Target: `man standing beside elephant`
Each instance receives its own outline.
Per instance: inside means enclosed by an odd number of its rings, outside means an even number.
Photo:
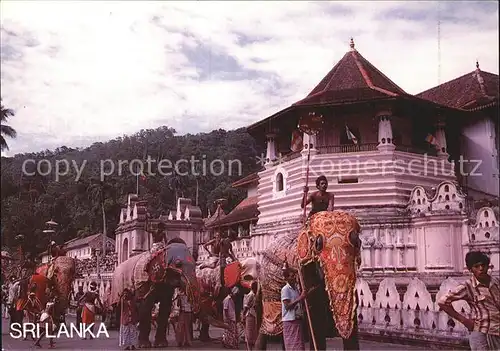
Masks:
[[[303,323],[302,323],[304,315],[301,304],[316,288],[314,287],[307,291],[302,291],[300,295],[296,286],[297,284],[296,278],[297,272],[286,265],[282,272],[287,283],[281,290],[282,311],[283,333],[283,337],[285,346],[285,350],[305,350],[305,346],[303,328]]]
[[[10,319],[10,326],[14,323],[22,323],[23,317],[23,311],[17,308],[18,302],[20,298],[21,288],[19,280],[16,280],[16,276],[10,276],[11,281],[7,303],[9,307]]]
[[[95,315],[97,314],[96,307],[97,309],[96,302],[102,310],[103,305],[101,301],[97,292],[97,283],[93,281],[90,285],[89,290],[84,294],[79,302],[83,301],[84,303],[82,314],[82,323],[85,325],[92,325],[95,321]],[[93,325],[90,330],[93,334],[94,327]],[[89,337],[92,339],[92,336]]]
[[[76,320],[77,326],[81,326],[80,325],[82,322],[82,311],[83,307],[80,301],[85,294],[83,290],[83,285],[79,285],[78,287],[78,291],[75,295],[74,297],[77,304],[76,309]]]

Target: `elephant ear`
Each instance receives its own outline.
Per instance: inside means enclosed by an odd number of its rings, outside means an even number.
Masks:
[[[240,277],[242,269],[241,265],[239,261],[235,262],[233,262],[227,265],[224,270],[224,281],[225,285],[227,288],[231,288],[236,285],[237,285],[240,280]]]
[[[165,276],[167,269],[167,265],[165,252],[166,248],[154,253],[151,258],[147,264],[145,269],[148,274],[152,283],[159,283],[164,281]]]

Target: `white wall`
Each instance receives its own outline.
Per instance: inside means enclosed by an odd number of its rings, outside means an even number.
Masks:
[[[335,208],[342,208],[372,206],[406,206],[412,189],[418,185],[433,187],[446,180],[451,181],[456,180],[452,165],[446,160],[441,158],[397,151],[385,154],[378,151],[320,154],[311,157],[308,185],[311,192],[315,191],[315,179],[320,175],[325,175],[329,182],[329,190],[335,194]],[[307,165],[304,158],[298,158],[289,162],[271,167],[259,173],[260,178],[258,188],[258,208],[260,212],[258,226],[289,218],[295,218],[303,213],[300,205],[305,183]],[[276,176],[278,172],[283,173],[284,183],[284,191],[276,192]],[[342,183],[341,178],[357,178],[359,183]],[[260,229],[256,227],[256,232],[261,233]],[[307,211],[311,208],[309,204]]]
[[[247,197],[251,197],[259,195],[258,194],[258,186],[256,182],[255,184],[251,184],[247,189]]]
[[[495,130],[495,126],[493,120],[486,118],[480,120],[476,120],[464,128],[462,132],[461,148],[465,160],[482,160],[478,169],[474,171],[477,162],[464,162],[464,171],[468,174],[473,173],[467,177],[467,186],[472,188],[492,195],[497,196],[499,192],[499,186],[498,151],[497,146],[498,142]]]

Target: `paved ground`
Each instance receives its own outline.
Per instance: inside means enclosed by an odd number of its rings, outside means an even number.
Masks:
[[[118,331],[112,330],[108,330],[109,338],[101,334],[100,339],[88,340],[82,340],[76,336],[70,340],[64,336],[60,339],[56,340],[56,350],[119,350],[118,343]],[[34,342],[31,340],[14,339],[9,333],[9,328],[8,319],[2,319],[2,350],[40,350],[33,346]],[[370,341],[361,341],[361,350],[425,350],[422,348],[411,347],[404,345],[379,343]],[[222,349],[221,343],[217,340],[222,334],[222,330],[210,327],[210,336],[217,339],[212,342],[203,342],[195,340],[191,349],[202,350],[218,350]],[[340,339],[328,340],[328,350],[342,350],[342,343]],[[174,336],[171,330],[168,339],[170,345],[167,349],[175,350],[178,349],[174,341]],[[268,345],[268,350],[281,350],[281,346],[278,342]],[[42,349],[47,349],[49,344],[47,339],[42,341]],[[246,346],[243,341],[240,345],[240,350],[245,350]],[[73,318],[69,317],[67,322],[74,322]],[[198,334],[195,330],[195,338]],[[305,348],[308,349],[308,344]]]

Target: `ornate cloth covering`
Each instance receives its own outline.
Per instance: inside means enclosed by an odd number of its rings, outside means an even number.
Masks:
[[[263,301],[263,313],[262,320],[261,331],[265,331],[265,334],[270,335],[280,335],[283,331],[282,314],[282,310],[281,301]]]
[[[236,261],[237,262],[232,262],[225,267],[224,270],[224,283],[227,288],[231,288],[234,286],[239,283],[241,272],[241,266],[240,262]]]
[[[151,277],[151,281],[154,283],[163,282],[167,269],[167,264],[165,254],[165,248],[155,251],[146,265],[145,271],[148,273],[145,275]]]
[[[67,256],[57,256],[51,264],[53,268],[54,273],[52,277],[52,281],[54,282],[62,306],[65,308],[69,306],[69,297],[72,290],[72,284],[74,280],[76,273],[76,262],[74,258]],[[36,269],[37,273],[45,277],[47,277],[49,265],[45,264]]]
[[[286,260],[291,267],[298,267],[298,260],[296,254],[297,240],[297,236],[296,232],[291,232],[275,240],[264,252],[261,265],[265,273],[263,274],[264,278],[260,282],[260,286],[262,297],[263,307],[263,314],[260,332],[264,334],[273,336],[281,334],[283,330],[283,325],[281,319],[281,289],[286,283],[284,279],[282,271],[283,264]]]
[[[297,253],[302,263],[319,258],[325,277],[325,284],[337,329],[342,338],[347,338],[351,335],[354,325],[354,319],[357,307],[356,291],[355,287],[356,281],[356,258],[359,254],[359,250],[351,243],[350,238],[351,233],[358,234],[360,229],[357,219],[348,213],[341,211],[325,212],[317,213],[311,217],[306,227],[300,232],[298,240]]]
[[[148,251],[131,257],[126,261],[122,262],[115,270],[113,274],[111,288],[111,292],[109,300],[112,305],[120,301],[120,295],[126,288],[134,290],[137,285],[148,281],[149,278],[145,269],[146,264],[150,261],[151,255]]]

